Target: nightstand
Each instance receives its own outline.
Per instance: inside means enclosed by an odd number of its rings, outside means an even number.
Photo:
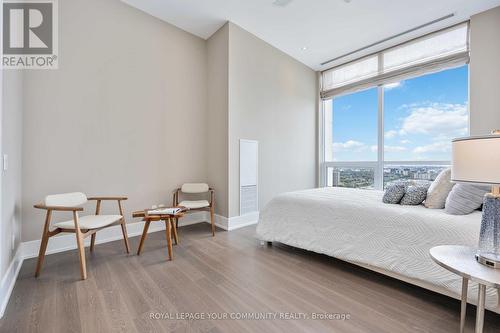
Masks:
[[[476,261],[475,256],[477,249],[465,246],[449,245],[444,245],[431,248],[430,253],[431,258],[440,266],[462,277],[461,309],[460,324],[460,332],[464,333],[465,318],[466,312],[468,284],[469,280],[479,284],[477,312],[476,313],[476,324],[475,332],[479,333],[483,332],[485,304],[486,287],[500,288],[500,270],[494,269],[481,264]]]

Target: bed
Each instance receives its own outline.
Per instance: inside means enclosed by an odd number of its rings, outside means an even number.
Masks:
[[[450,244],[476,246],[479,234],[481,215],[479,211],[463,216],[448,215],[441,209],[429,209],[422,206],[407,206],[386,204],[382,202],[383,191],[330,187],[281,194],[272,199],[261,212],[257,229],[257,237],[263,241],[280,243],[334,257],[439,293],[459,299],[461,288],[461,278],[445,270],[433,262],[429,255],[429,249],[434,246]],[[498,291],[491,288],[487,290],[486,308],[500,314]],[[477,285],[472,283],[469,288],[469,303],[477,303]]]

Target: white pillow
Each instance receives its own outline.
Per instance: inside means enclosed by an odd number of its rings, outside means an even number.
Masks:
[[[425,207],[433,209],[441,209],[445,208],[446,199],[455,184],[450,181],[451,177],[451,168],[448,168],[440,172],[440,173],[432,183],[429,188],[427,192],[427,196],[424,203]]]

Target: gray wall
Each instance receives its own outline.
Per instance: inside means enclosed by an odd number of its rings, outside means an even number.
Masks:
[[[470,43],[471,50],[470,73],[470,129],[472,135],[488,134],[492,129],[500,129],[500,6],[485,12],[472,16],[471,21],[471,39]]]
[[[229,211],[229,217],[239,216],[239,139],[259,140],[259,207],[261,208],[278,193],[316,187],[316,128],[317,102],[316,75],[314,71],[234,24],[230,23],[229,40]]]
[[[228,48],[229,38],[229,24],[226,24],[207,40],[208,88],[208,137],[207,141],[208,145],[207,150],[208,154],[207,161],[208,183],[216,189],[216,213],[223,216],[227,216],[228,212],[228,180],[227,176],[228,168],[228,63],[229,52]]]
[[[206,181],[207,93],[207,53],[205,41],[135,9],[117,0],[65,0],[59,2],[59,29],[60,61],[58,71],[27,71],[25,75],[23,174],[23,241],[39,239],[42,231],[43,213],[34,210],[31,206],[48,194],[82,190],[89,195],[127,195],[131,198],[125,204],[127,218],[133,209],[140,209],[158,203],[170,203],[172,190],[183,182],[194,181]],[[114,206],[106,206],[106,211],[116,211]]]
[[[21,154],[22,148],[22,119],[23,97],[22,93],[23,85],[23,76],[21,71],[9,70],[5,70],[0,74],[3,76],[2,93],[1,132],[2,154],[8,154],[8,171],[2,171],[1,189],[2,191],[1,203],[0,248],[1,259],[0,257],[0,279],[3,277],[14,255],[21,238],[21,180],[22,158]],[[12,235],[14,235],[14,244],[12,244]]]

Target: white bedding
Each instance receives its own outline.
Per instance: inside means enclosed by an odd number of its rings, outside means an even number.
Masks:
[[[263,241],[274,241],[323,254],[388,273],[396,273],[387,275],[403,278],[408,281],[458,298],[461,290],[461,278],[436,265],[429,256],[429,249],[434,246],[450,244],[476,246],[480,227],[481,213],[477,212],[463,216],[455,216],[446,214],[443,209],[428,209],[422,206],[406,206],[386,204],[382,203],[382,191],[341,188],[315,189],[281,194],[272,199],[265,208],[261,211],[257,228],[257,236]],[[487,288],[486,308],[500,313],[497,289]],[[476,303],[477,297],[477,285],[471,284],[469,291],[469,302]]]

